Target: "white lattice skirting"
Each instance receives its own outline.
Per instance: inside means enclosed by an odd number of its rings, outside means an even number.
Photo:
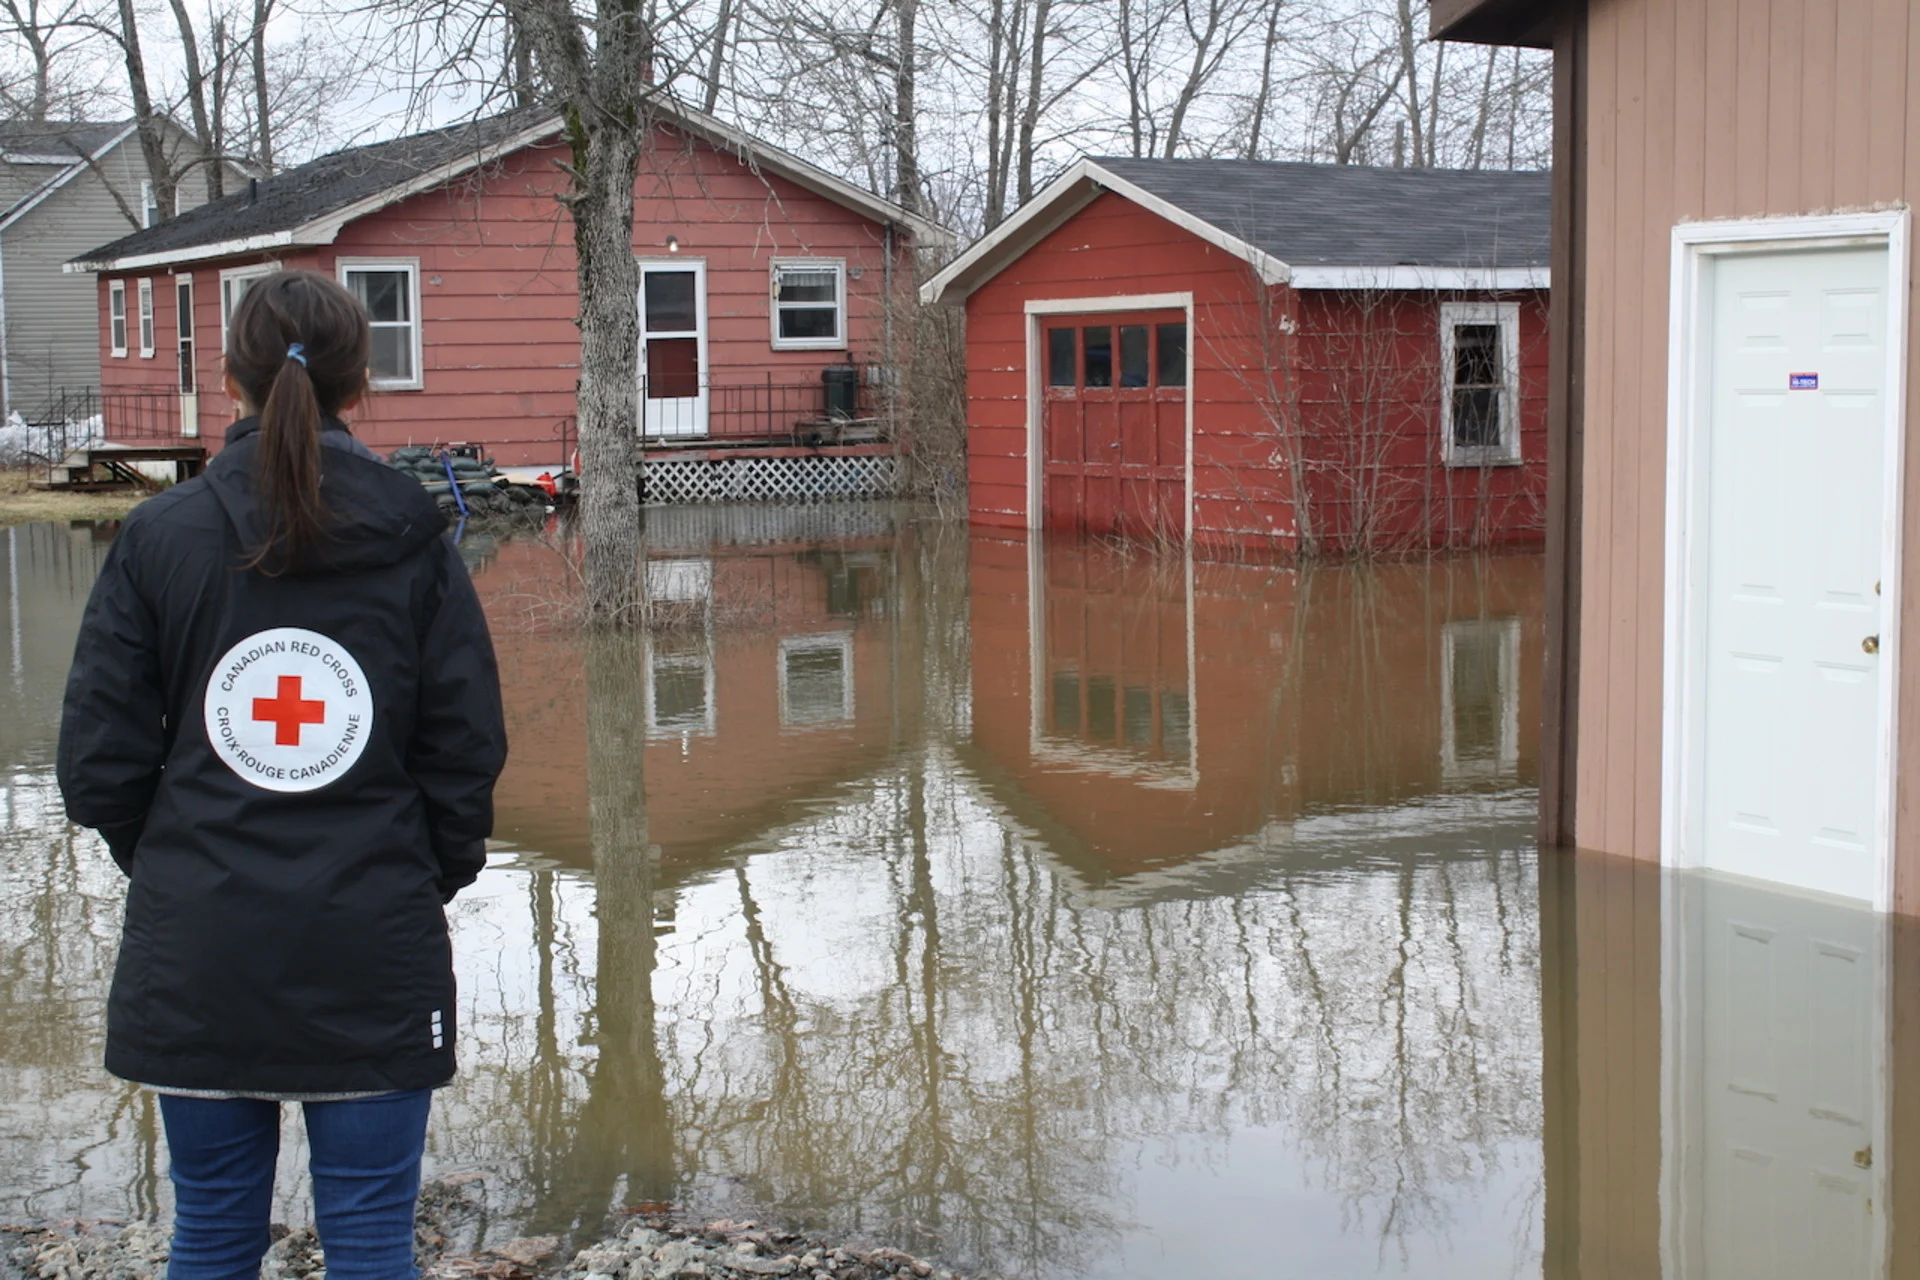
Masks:
[[[739,457],[708,459],[646,458],[645,463],[645,499],[649,503],[689,504],[723,502],[825,502],[896,494],[901,474],[896,456],[813,455],[796,457]]]

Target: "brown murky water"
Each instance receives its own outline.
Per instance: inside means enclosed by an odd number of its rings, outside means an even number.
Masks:
[[[644,638],[587,642],[556,625],[570,586],[563,562],[538,538],[468,545],[503,658],[514,743],[492,868],[452,909],[467,1041],[430,1133],[434,1168],[486,1172],[487,1236],[596,1229],[610,1210],[653,1201],[876,1235],[961,1266],[1029,1277],[1877,1275],[1913,1241],[1890,1229],[1894,1054],[1887,971],[1904,936],[1857,912],[1590,859],[1537,859],[1532,846],[1542,566],[1526,557],[1293,573],[980,537],[876,507],[666,513],[650,527],[655,625]],[[61,821],[50,759],[67,650],[107,533],[38,525],[6,533],[7,631],[0,660],[0,1220],[166,1212],[164,1160],[151,1101],[96,1066],[121,885],[101,847]],[[281,1212],[303,1215],[296,1119],[289,1118]]]

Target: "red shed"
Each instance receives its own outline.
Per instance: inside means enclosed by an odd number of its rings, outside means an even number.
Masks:
[[[1198,159],[1085,159],[927,283],[922,300],[966,299],[971,513],[977,524],[1184,539],[1201,546],[1279,554],[1538,544],[1544,532],[1549,175]]]
[[[198,436],[214,449],[233,408],[222,391],[219,364],[227,317],[252,280],[284,267],[332,273],[365,300],[374,319],[374,397],[355,429],[380,451],[406,444],[477,444],[506,464],[559,465],[570,453],[579,356],[572,224],[558,198],[568,189],[559,119],[527,110],[328,155],[91,252],[69,268],[98,272],[103,405],[109,437]],[[700,113],[663,104],[637,179],[633,245],[642,267],[641,401],[642,435],[677,464],[750,455],[764,474],[770,461],[827,450],[869,458],[892,453],[877,426],[853,432],[847,419],[871,423],[868,369],[891,363],[891,286],[908,283],[912,242],[943,233],[903,209]],[[844,412],[830,413],[822,374],[836,366],[854,371],[838,379]]]

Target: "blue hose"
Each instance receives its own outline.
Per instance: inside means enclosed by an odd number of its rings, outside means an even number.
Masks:
[[[440,459],[449,481],[462,521],[470,515],[463,493],[452,466],[450,455],[447,451],[441,451]]]

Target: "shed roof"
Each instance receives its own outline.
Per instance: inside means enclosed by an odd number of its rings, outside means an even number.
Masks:
[[[279,173],[147,229],[137,231],[74,259],[72,269],[102,271],[190,262],[297,245],[328,245],[347,223],[559,133],[562,125],[550,109],[533,107],[333,153]],[[699,112],[662,103],[654,109],[662,121],[880,221],[891,222],[933,239],[943,235],[940,229],[897,206]]]
[[[1290,282],[1297,288],[1544,288],[1551,247],[1550,176],[1547,172],[1471,171],[1211,159],[1088,158],[1077,163],[1012,218],[968,249],[924,287],[925,300],[936,301],[950,289],[964,295],[995,275],[1103,192],[1119,194],[1248,261],[1268,283]]]

